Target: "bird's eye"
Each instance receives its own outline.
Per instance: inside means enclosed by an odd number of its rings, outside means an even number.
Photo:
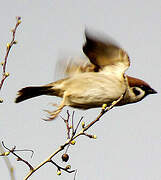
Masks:
[[[134,86],[133,91],[136,96],[140,95],[141,92],[138,90],[137,91],[137,87],[136,89]]]

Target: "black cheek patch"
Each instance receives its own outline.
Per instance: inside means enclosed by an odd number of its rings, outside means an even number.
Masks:
[[[136,96],[140,95],[140,91],[139,91],[135,88],[133,88],[133,91]]]

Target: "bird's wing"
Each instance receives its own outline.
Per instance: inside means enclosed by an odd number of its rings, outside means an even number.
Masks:
[[[71,76],[75,74],[78,74],[88,72],[95,72],[96,70],[96,66],[91,63],[87,58],[83,57],[81,58],[76,57],[74,58],[61,58],[58,62],[57,60],[55,71],[55,77],[64,78],[65,76],[63,75]]]
[[[130,65],[130,61],[127,53],[115,43],[114,42],[113,40],[102,38],[104,39],[99,39],[93,36],[86,32],[85,33],[86,41],[83,47],[83,51],[88,58],[89,58],[90,62],[96,66],[99,70],[100,71],[119,71],[117,72],[123,73],[127,70]]]
[[[126,52],[117,45],[114,41],[109,38],[107,39],[109,40],[101,40],[97,38],[92,37],[89,33],[85,32],[86,41],[83,47],[83,50],[85,54],[88,58],[64,58],[57,62],[57,66],[56,70],[59,72],[56,72],[57,75],[60,74],[72,75],[80,73],[93,72],[97,72],[102,71],[107,72],[118,73],[119,76],[125,72],[128,68],[130,64],[129,58]]]
[[[70,75],[78,73],[92,72],[96,72],[97,70],[96,71],[96,66],[93,64],[89,62],[87,61],[89,60],[83,59],[78,59],[80,60],[76,59],[78,60],[71,59],[68,63],[68,65],[66,67],[66,74]]]

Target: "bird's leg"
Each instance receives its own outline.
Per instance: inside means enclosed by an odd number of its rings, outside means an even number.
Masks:
[[[56,107],[59,108],[59,105],[55,103],[50,103],[52,102],[48,103],[48,104]]]
[[[68,101],[69,94],[68,93],[64,93],[63,100],[60,105],[59,105],[57,110],[53,111],[44,110],[50,115],[48,119],[43,119],[46,121],[50,121],[57,117],[57,116],[65,106],[69,104]]]
[[[54,120],[64,107],[65,105],[62,103],[61,103],[57,110],[53,111],[44,110],[49,114],[49,118],[48,119],[44,119],[42,120],[49,121]]]

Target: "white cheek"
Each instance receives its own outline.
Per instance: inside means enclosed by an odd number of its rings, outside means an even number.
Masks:
[[[139,88],[136,89],[140,92],[140,93],[137,97],[131,88],[129,91],[129,102],[132,103],[137,102],[143,99],[145,95],[145,92]]]

